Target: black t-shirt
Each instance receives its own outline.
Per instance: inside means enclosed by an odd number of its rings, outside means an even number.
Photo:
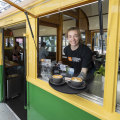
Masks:
[[[75,70],[74,75],[77,76],[78,76],[81,71],[81,68],[88,68],[88,72],[92,67],[92,63],[93,65],[92,60],[92,51],[88,48],[90,47],[85,46],[87,45],[80,44],[78,48],[76,50],[72,51],[70,47],[70,45],[66,46],[64,50],[65,55],[68,59],[68,61],[69,61],[71,66],[70,67],[74,68],[74,72]]]

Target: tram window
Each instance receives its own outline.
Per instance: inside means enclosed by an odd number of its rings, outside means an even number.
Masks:
[[[38,61],[38,77],[42,79],[43,80],[48,81],[50,76],[52,75],[51,70],[52,72],[52,68],[51,66],[52,62],[56,61],[56,51],[57,47],[56,49],[57,43],[57,29],[56,27],[52,27],[52,25],[51,23],[50,25],[50,20],[49,23],[50,26],[47,26],[48,21],[43,25],[39,25],[39,30],[40,28],[39,34],[39,38],[38,45],[39,43],[38,47],[39,45]],[[44,18],[40,21],[44,21],[47,19],[45,18]]]
[[[103,44],[101,45],[101,40],[99,30],[100,32],[99,23],[98,7],[98,3],[93,3],[95,4],[86,5],[79,8],[72,9],[67,11],[63,12],[63,16],[65,13],[65,15],[70,16],[71,21],[75,23],[74,24],[69,26],[66,26],[67,29],[73,27],[77,27],[80,29],[81,35],[82,43],[85,44],[90,47],[94,45],[93,54],[94,70],[94,77],[89,81],[89,89],[79,94],[79,96],[83,97],[89,100],[98,104],[103,105],[104,84],[105,79],[105,64],[106,54],[107,32],[104,32],[103,37]],[[103,27],[104,31],[107,31],[108,15],[108,4],[109,0],[105,0],[107,1],[102,1],[103,9]],[[64,57],[64,53],[62,58],[63,63],[68,65],[68,62],[66,57]],[[92,44],[92,31],[96,31],[94,35],[95,38],[94,41],[93,45]],[[63,23],[63,34],[66,33],[65,25]],[[65,46],[65,39],[63,36],[63,50]],[[70,43],[66,40],[68,43],[66,44],[69,44]],[[103,52],[102,50],[102,46],[103,45]],[[79,20],[77,19],[78,17],[79,19]],[[69,22],[69,21],[70,20],[66,21]],[[73,15],[74,12],[74,17]],[[79,10],[79,14],[78,12]]]
[[[48,49],[49,52],[56,52],[56,39],[57,37],[53,35],[49,35],[51,36],[40,36],[39,39],[39,49],[41,47],[41,43],[44,42],[46,43],[46,47],[50,47]]]
[[[5,48],[12,48],[14,45],[14,38],[12,37],[5,37]]]
[[[65,55],[64,52],[65,45],[66,46],[69,44],[67,38],[66,40],[65,35],[63,35],[62,48],[62,54]]]
[[[120,45],[119,47],[119,56],[118,69],[118,73],[117,86],[117,92],[116,105],[116,112],[120,113]],[[120,44],[120,43],[119,42],[119,44]]]
[[[85,37],[85,32],[81,32],[81,39],[85,45],[86,35]]]
[[[5,39],[5,47],[6,47],[10,46],[8,44],[8,40],[10,39],[6,38]]]
[[[102,46],[101,48],[102,44],[102,42],[100,38],[100,34],[101,33],[98,32],[94,33],[94,38],[93,36],[94,44],[94,51],[98,51],[99,54],[101,54],[102,48],[101,50]],[[103,37],[103,54],[106,54],[106,48],[107,36],[107,32],[104,32]]]
[[[19,42],[19,45],[22,49],[23,47],[23,37],[16,37],[15,40],[15,42]]]
[[[63,64],[67,66],[68,64],[70,68],[70,66],[67,58],[63,52],[64,49],[69,43],[65,36],[66,31],[71,27],[77,27],[80,29],[82,42],[84,44],[92,46],[91,43],[91,37],[92,31],[100,31],[99,26],[98,4],[97,2],[95,3],[76,8],[65,11],[62,12],[62,14],[60,13],[55,14],[46,16],[47,17],[40,18],[39,35],[39,39],[38,44],[39,42],[39,48],[42,44],[42,42],[45,42],[47,46],[48,45],[55,48],[52,50],[51,51],[52,48],[49,49],[49,53],[53,51],[54,51],[55,55],[57,50],[57,56],[62,57],[62,64]],[[99,104],[101,105],[103,104],[104,84],[105,69],[105,65],[106,41],[107,33],[105,32],[103,36],[105,39],[104,45],[103,43],[105,49],[100,54],[98,51],[94,51],[101,47],[97,43],[97,41],[99,34],[94,34],[96,35],[95,44],[95,49],[93,49],[93,53],[94,71],[93,71],[95,76],[89,82],[89,89],[88,89],[80,94],[79,95],[79,96],[84,97],[89,100]],[[52,62],[57,63],[55,60],[56,60],[56,55],[54,60],[50,59],[51,55],[50,56],[46,58],[48,59],[41,62],[40,60],[38,63],[38,69],[39,67],[38,74],[38,78],[40,74],[41,75],[43,80],[49,81],[47,80],[48,76],[53,74],[54,73],[53,69],[52,69],[48,67],[51,63],[51,67],[53,65]],[[106,1],[102,1],[103,5],[103,27],[107,32],[108,12],[108,0],[104,0]],[[62,46],[58,45],[57,42],[61,44],[61,40],[60,42],[56,39],[57,36],[60,41],[62,37]],[[43,63],[44,63],[44,67],[43,68],[39,68],[41,67],[40,64]],[[54,42],[50,44],[50,40],[53,40]],[[60,19],[61,17],[58,16],[63,15],[62,18],[62,20]],[[61,74],[58,69],[57,71],[60,75]],[[58,56],[61,55],[61,51],[62,53],[62,56]],[[61,25],[61,27],[59,27],[57,26]],[[61,32],[63,34],[60,36]],[[49,72],[48,74],[48,71],[51,71],[51,73]],[[59,28],[59,32],[58,33],[58,28]],[[61,23],[62,21],[63,23],[62,25]],[[58,46],[60,47],[56,48]],[[60,33],[59,35],[57,34]],[[61,48],[61,47],[62,47],[62,51]],[[63,28],[62,27],[63,24]]]

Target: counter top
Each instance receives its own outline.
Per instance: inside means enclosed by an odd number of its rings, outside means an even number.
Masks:
[[[15,66],[19,66],[19,64],[15,62],[11,61],[5,61],[5,68],[7,68]]]

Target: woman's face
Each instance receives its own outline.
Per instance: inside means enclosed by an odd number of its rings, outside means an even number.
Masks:
[[[68,32],[68,39],[69,43],[71,46],[75,46],[79,45],[79,35],[77,31],[78,30],[72,30]]]

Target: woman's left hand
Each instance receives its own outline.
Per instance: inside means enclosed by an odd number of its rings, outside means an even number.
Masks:
[[[86,80],[86,73],[82,72],[77,76],[77,77],[81,78],[83,81]]]

